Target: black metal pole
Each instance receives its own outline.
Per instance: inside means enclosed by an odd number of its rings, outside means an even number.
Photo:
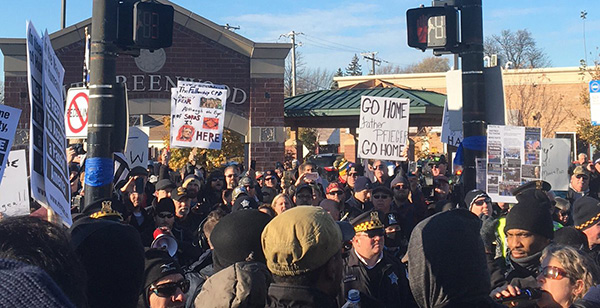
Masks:
[[[462,84],[463,106],[463,133],[465,139],[477,136],[485,136],[486,132],[485,113],[485,100],[483,66],[483,36],[482,13],[482,0],[461,0],[462,20],[461,28],[462,36],[462,42],[465,47],[460,54],[462,61]],[[475,159],[485,157],[485,152],[473,150],[464,146],[464,166],[463,179],[465,192],[476,188],[476,178]]]
[[[89,105],[87,151],[85,174],[85,210],[94,202],[111,197],[113,186],[113,157],[111,149],[111,140],[113,129],[113,122],[115,103],[113,87],[116,77],[116,47],[114,43],[117,37],[117,12],[118,0],[93,0],[93,6],[91,40],[90,67]]]
[[[64,29],[66,25],[66,0],[62,0],[61,3],[61,29]]]

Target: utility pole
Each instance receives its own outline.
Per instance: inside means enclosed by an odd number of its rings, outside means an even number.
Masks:
[[[292,63],[291,71],[292,77],[292,96],[296,96],[296,35],[300,35],[304,33],[299,32],[296,32],[292,30],[292,31],[286,34],[283,34],[279,36],[282,37],[288,37],[291,39],[292,47],[291,61]]]
[[[462,19],[461,27],[462,37],[462,42],[464,46],[460,53],[462,61],[462,82],[463,86],[462,90],[463,102],[463,126],[464,140],[472,140],[486,136],[485,109],[485,90],[483,71],[483,41],[482,0],[461,0]],[[475,162],[476,158],[485,158],[485,152],[472,149],[471,146],[463,146],[464,154],[464,171],[463,175],[465,192],[469,191],[476,188],[476,169]]]
[[[361,53],[361,56],[363,56],[363,58],[369,61],[372,61],[372,69],[370,75],[375,75],[375,67],[376,65],[380,65],[381,61],[380,59],[375,58],[375,55],[379,52],[364,52],[366,53]]]
[[[64,29],[66,25],[66,0],[62,0],[61,3],[61,29]]]
[[[87,154],[85,170],[85,209],[93,203],[111,197],[113,188],[113,158],[111,140],[113,136],[115,101],[113,89],[116,77],[116,66],[117,48],[115,44],[117,37],[117,31],[118,1],[108,0],[93,0],[92,28],[91,35],[89,103],[89,116],[87,146]]]
[[[587,18],[587,11],[583,10],[585,11],[581,11],[581,13],[580,17],[583,21],[583,33],[584,51],[584,59],[587,66],[587,48],[586,43],[585,26],[585,22]]]

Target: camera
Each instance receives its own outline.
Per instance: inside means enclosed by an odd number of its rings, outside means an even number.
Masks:
[[[75,155],[81,155],[86,154],[86,152],[83,148],[83,144],[75,144],[71,145],[71,147],[75,152]]]

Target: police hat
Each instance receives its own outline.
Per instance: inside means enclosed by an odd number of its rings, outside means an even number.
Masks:
[[[353,225],[355,232],[363,232],[376,229],[383,229],[384,226],[379,217],[379,212],[375,210],[370,210],[360,215],[352,220],[351,223]]]

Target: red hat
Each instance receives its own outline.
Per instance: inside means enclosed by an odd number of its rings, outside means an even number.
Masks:
[[[343,187],[341,183],[335,182],[331,182],[326,189],[326,193],[328,194],[333,191],[335,190],[339,190],[343,191]]]

